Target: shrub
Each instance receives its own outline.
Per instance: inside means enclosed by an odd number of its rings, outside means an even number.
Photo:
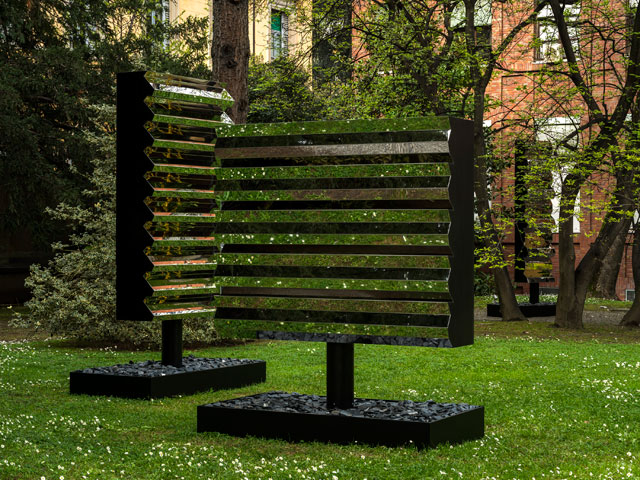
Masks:
[[[93,107],[97,126],[102,124],[102,132],[98,134],[86,133],[88,142],[94,147],[93,172],[87,179],[91,187],[82,193],[87,203],[82,206],[71,206],[64,203],[46,211],[54,220],[66,223],[74,232],[67,243],[53,243],[55,257],[46,265],[32,265],[30,274],[25,283],[34,296],[24,305],[28,307],[28,314],[16,314],[12,322],[16,326],[29,327],[81,341],[128,343],[137,346],[156,347],[161,343],[160,322],[115,321],[115,153],[114,122],[115,112],[112,106]],[[184,322],[184,340],[185,344],[210,343],[217,338],[212,320],[197,319]]]

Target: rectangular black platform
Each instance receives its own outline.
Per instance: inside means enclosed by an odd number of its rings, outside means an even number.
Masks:
[[[346,410],[326,410],[326,397],[271,392],[258,395],[198,406],[197,411],[197,432],[213,431],[238,436],[252,436],[299,441],[318,441],[336,443],[360,443],[393,446],[413,444],[420,448],[432,447],[444,442],[457,443],[484,437],[484,407],[463,404],[440,404],[433,402],[409,402],[362,399],[355,399],[354,408]],[[273,396],[280,396],[279,405],[273,405]],[[371,404],[377,412],[371,415]],[[389,413],[379,413],[385,409]]]
[[[129,398],[156,398],[180,395],[187,395],[202,391],[229,389],[266,381],[266,362],[259,360],[240,360],[232,359],[234,364],[212,368],[189,371],[174,369],[174,372],[162,375],[128,375],[121,373],[108,373],[94,372],[100,369],[91,369],[79,370],[70,372],[70,394],[102,395]],[[107,370],[115,367],[103,367]]]
[[[537,304],[525,303],[518,305],[523,315],[528,318],[533,317],[550,317],[556,315],[556,303],[539,303]],[[500,310],[500,304],[487,304],[487,316],[492,317],[502,317]]]

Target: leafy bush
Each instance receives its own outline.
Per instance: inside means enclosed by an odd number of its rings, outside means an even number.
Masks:
[[[254,57],[250,63],[248,81],[250,110],[248,116],[247,123],[260,123],[315,120],[322,118],[324,107],[322,100],[309,88],[310,80],[310,75],[305,69],[298,65],[293,57],[283,56],[268,63],[264,63]]]
[[[74,230],[67,243],[58,242],[53,245],[55,256],[47,265],[32,265],[30,274],[25,283],[34,296],[24,305],[29,308],[27,314],[16,314],[12,322],[16,326],[28,327],[83,341],[128,343],[138,346],[157,347],[161,341],[160,322],[127,322],[115,320],[115,150],[114,125],[115,111],[112,105],[92,108],[96,116],[96,124],[104,126],[100,134],[85,133],[87,141],[94,148],[93,173],[86,179],[91,187],[83,192],[88,206],[73,206],[62,202],[57,208],[46,210],[53,219],[66,224]],[[185,344],[210,343],[217,338],[212,320],[198,319],[184,322],[184,340]]]
[[[489,273],[486,273],[476,269],[474,273],[474,294],[477,296],[483,296],[492,295],[496,294],[496,288],[495,283],[494,276]]]

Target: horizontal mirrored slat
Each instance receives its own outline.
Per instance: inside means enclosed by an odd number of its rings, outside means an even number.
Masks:
[[[441,348],[452,348],[451,342],[448,338],[426,337],[415,337],[391,335],[355,335],[324,333],[284,332],[269,330],[258,330],[257,332],[251,331],[251,337],[233,337],[236,338],[254,338],[268,340],[309,341],[314,342],[351,343],[406,346]],[[438,332],[433,332],[435,336]]]
[[[448,280],[450,269],[394,268],[356,267],[334,267],[330,263],[325,266],[316,266],[238,265],[220,264],[215,272],[219,276],[250,277],[280,277],[303,278],[364,279],[414,280]]]
[[[178,307],[176,308],[160,308],[156,310],[151,310],[152,313],[155,319],[164,320],[177,319],[201,317],[213,317],[215,313],[215,308],[197,307],[182,308]]]
[[[223,108],[217,105],[205,104],[179,100],[174,100],[156,97],[146,97],[144,101],[147,106],[155,116],[178,116],[187,118],[220,122],[222,118]]]
[[[148,283],[156,290],[169,289],[176,285],[180,286],[189,285],[203,285],[208,286],[213,285],[215,280],[213,271],[202,270],[192,271],[157,271],[155,270],[144,275]]]
[[[222,192],[227,191],[253,191],[258,190],[264,192],[268,190],[316,190],[333,189],[337,190],[392,189],[419,189],[442,188],[448,187],[450,176],[426,176],[424,177],[369,177],[347,178],[302,178],[239,180],[218,180],[216,189]],[[360,198],[360,194],[353,193],[352,198]],[[290,174],[295,177],[295,170]]]
[[[373,255],[309,254],[230,254],[224,253],[217,258],[220,265],[262,265],[285,266],[312,266],[323,267],[327,266],[342,267],[409,268],[432,268],[449,269],[449,256],[407,255]]]
[[[216,213],[200,213],[178,212],[177,213],[171,212],[153,212],[155,222],[169,222],[192,223],[212,223],[216,221]]]
[[[284,245],[297,244],[320,245],[402,245],[430,246],[448,245],[448,234],[406,234],[402,235],[372,234],[260,234],[229,234],[223,233],[215,235],[220,244],[279,244]]]
[[[225,109],[229,107],[233,106],[233,100],[230,100],[228,95],[216,94],[215,92],[199,91],[195,90],[191,92],[189,87],[185,87],[183,91],[177,90],[182,87],[171,88],[170,86],[165,89],[155,89],[151,97],[155,99],[159,98],[163,99],[183,102],[207,104],[210,105],[216,105]]]
[[[161,260],[153,261],[153,271],[166,272],[198,271],[208,271],[215,272],[217,264],[216,262],[212,262],[207,259],[200,259],[196,260]]]
[[[393,313],[351,312],[308,310],[268,309],[219,307],[218,305],[216,317],[220,319],[237,320],[257,320],[283,322],[337,323],[367,325],[421,326],[434,327],[447,327],[450,315],[410,314]]]
[[[149,197],[144,201],[151,211],[160,212],[175,212],[198,213],[214,213],[218,211],[216,202],[212,199],[205,199],[192,198],[186,199],[178,197]]]
[[[152,248],[159,249],[160,247],[169,246],[177,247],[179,246],[184,247],[207,246],[213,248],[217,248],[217,242],[215,237],[211,236],[187,237],[159,237],[153,237],[154,243]]]
[[[153,168],[153,172],[168,173],[184,175],[188,174],[193,175],[204,175],[213,177],[217,168],[212,166],[200,166],[184,164],[155,164]]]
[[[219,312],[216,312],[215,321],[216,330],[225,338],[256,338],[257,331],[299,332],[341,335],[371,335],[416,337],[429,338],[448,338],[447,328],[411,326],[367,325],[336,323],[337,324],[323,323],[284,322],[242,319],[227,319],[219,317]]]
[[[309,310],[328,311],[394,313],[445,315],[449,315],[449,303],[445,301],[433,301],[371,300],[336,299],[293,297],[230,296],[224,295],[216,297],[216,305],[220,307],[241,308],[252,308],[298,310]]]
[[[153,261],[153,269],[168,272],[184,270],[215,270],[217,263],[215,262],[211,262],[205,258],[197,260],[157,260]]]
[[[151,222],[145,225],[145,229],[154,237],[208,237],[213,235],[214,227],[212,223],[194,223],[172,222]]]
[[[389,201],[424,200],[449,200],[448,188],[417,188],[353,189],[321,189],[242,191],[228,191],[224,193],[223,201],[262,201],[315,201],[322,200],[326,201],[363,200],[385,200]],[[221,189],[216,185],[217,190]]]
[[[145,273],[145,278],[151,286],[164,285],[170,285],[176,283],[210,282],[215,277],[216,265],[209,264],[207,268],[202,268],[202,265],[192,264],[187,263],[179,266],[183,268],[166,268],[154,266],[153,271]]]
[[[451,298],[448,292],[430,291],[421,291],[395,290],[391,291],[379,290],[368,290],[346,289],[342,288],[336,289],[286,288],[275,288],[254,286],[250,287],[230,287],[221,285],[221,295],[238,296],[301,297],[312,298],[339,299],[343,298],[358,299],[394,300],[449,301]]]
[[[145,128],[152,136],[156,140],[167,140],[183,142],[188,142],[209,143],[215,140],[215,131],[211,128],[192,125],[183,125],[172,123],[162,123],[151,121],[144,124]]]
[[[343,210],[300,210],[296,211],[286,210],[250,210],[246,211],[238,210],[223,210],[218,212],[217,218],[220,223],[229,222],[269,222],[273,223],[296,222],[311,222],[316,223],[333,222],[350,223],[365,222],[369,223],[376,222],[433,222],[448,223],[450,219],[448,210],[371,210],[367,209],[357,210],[341,209]]]
[[[184,164],[189,165],[191,169],[198,166],[209,167],[215,163],[215,158],[212,151],[208,151],[178,149],[171,147],[159,147],[151,146],[144,149],[145,153],[153,162],[156,165],[167,163],[170,164]],[[154,170],[159,171],[155,167]]]
[[[294,132],[284,135],[224,137],[222,148],[255,148],[274,147],[343,145],[355,144],[359,145],[404,143],[433,142],[447,142],[447,132],[442,130],[426,130],[412,131],[401,131],[334,133],[329,134],[317,133],[308,134],[299,132]]]
[[[414,118],[388,119],[367,119],[345,120],[316,121],[279,123],[228,125],[221,131],[221,135],[227,137],[274,135],[285,135],[298,133],[311,134],[324,134],[358,132],[386,132],[391,131],[446,130],[450,129],[449,119],[445,117],[418,117]]]
[[[448,245],[434,245],[426,246],[404,245],[348,245],[330,245],[324,244],[320,245],[300,244],[283,245],[271,244],[245,244],[238,243],[234,244],[225,244],[223,247],[223,253],[232,253],[255,254],[261,253],[276,254],[330,254],[353,255],[451,255],[451,250]]]
[[[290,289],[294,288],[301,289],[324,289],[369,290],[414,292],[448,292],[448,281],[420,281],[373,279],[327,278],[314,278],[260,277],[248,277],[224,276],[216,274],[216,282],[222,287],[254,287]]]
[[[298,210],[316,210],[320,211],[329,210],[412,210],[449,209],[451,206],[449,199],[433,200],[374,200],[304,200],[298,201],[294,200],[274,201],[249,200],[245,201],[232,201],[226,200],[220,204],[223,211],[240,210],[281,210],[285,211]]]
[[[251,148],[229,148],[219,147],[216,151],[216,156],[221,159],[234,158],[299,157],[338,156],[353,156],[357,154],[368,155],[396,155],[440,153],[449,153],[449,147],[447,141],[433,141],[427,142],[381,143],[333,145],[293,146],[270,146]]]
[[[153,296],[156,297],[164,296],[169,297],[179,295],[213,294],[217,294],[218,288],[215,284],[197,283],[183,283],[185,284],[163,285],[157,285],[152,287],[154,291]]]
[[[368,155],[364,154],[358,155],[328,156],[279,156],[275,157],[261,156],[253,158],[228,158],[220,159],[221,169],[253,169],[269,167],[287,167],[291,166],[302,167],[306,166],[321,167],[365,165],[376,166],[383,165],[406,164],[447,164],[451,162],[450,153],[418,153],[406,154]]]
[[[148,173],[144,176],[154,189],[153,196],[176,197],[193,196],[189,191],[195,190],[197,194],[204,194],[208,198],[215,198],[215,193],[214,189],[216,177],[212,175],[203,175],[187,173],[174,173],[153,171]],[[203,198],[201,195],[197,198]]]
[[[301,223],[268,222],[264,223],[244,222],[230,222],[226,223],[217,223],[216,228],[216,234],[262,234],[266,233],[304,235],[308,234],[329,235],[372,234],[423,234],[427,235],[438,234],[448,234],[450,223],[442,223],[430,222],[426,223],[410,222],[395,223],[387,222],[350,222],[336,223],[332,222],[318,223],[305,222]],[[178,219],[177,214],[169,214]]]
[[[289,167],[220,168],[219,177],[222,180],[277,179],[285,179],[293,177],[300,178],[349,178],[372,177],[413,177],[446,176],[450,174],[449,165],[445,163],[428,163],[422,164],[408,163],[400,164],[373,164],[351,165],[322,165],[304,166],[296,165]]]
[[[171,197],[190,198],[194,198],[198,199],[200,198],[211,199],[215,198],[216,194],[215,190],[193,189],[182,189],[176,188],[158,187],[154,187],[154,191],[153,196],[162,197]]]
[[[217,119],[210,119],[212,120],[198,118],[194,118],[186,116],[157,114],[153,116],[152,122],[160,124],[175,125],[198,127],[213,130],[222,123]]]
[[[207,143],[194,141],[176,140],[168,140],[154,139],[151,149],[158,149],[162,148],[174,150],[200,151],[213,152],[215,149],[215,143]]]
[[[162,85],[186,87],[202,90],[217,92],[221,94],[224,90],[223,86],[211,80],[204,79],[185,76],[168,73],[164,73],[152,71],[148,71],[143,74],[145,78],[149,83]]]

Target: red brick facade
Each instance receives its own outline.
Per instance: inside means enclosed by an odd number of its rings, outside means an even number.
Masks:
[[[534,87],[533,74],[545,68],[545,62],[537,61],[533,41],[536,30],[534,24],[523,29],[501,60],[501,69],[497,70],[487,90],[487,99],[494,103],[487,117],[493,127],[503,127],[508,122],[517,122],[526,118],[535,119],[538,115],[542,117],[569,117],[583,109],[581,100],[572,90],[572,85],[567,79],[559,81],[549,87],[545,82],[545,88]],[[595,238],[601,224],[597,205],[608,198],[605,191],[609,181],[604,175],[594,180],[602,188],[581,192],[581,201],[594,206],[591,210],[586,208],[580,219],[580,232],[575,236],[576,266],[582,258]],[[517,3],[494,1],[492,15],[492,42],[494,50],[512,29],[532,12],[534,1],[525,1]],[[634,288],[631,266],[631,249],[632,235],[627,237],[616,289],[617,297],[624,300],[626,290]],[[504,192],[494,199],[498,203],[509,206],[513,204],[512,192],[514,172],[512,167],[498,179],[496,191]],[[594,72],[595,83],[603,85],[607,82],[619,84],[611,68],[603,68]],[[608,96],[603,92],[599,99],[601,105],[605,105],[612,111],[615,106],[616,98],[615,94]],[[514,253],[514,236],[511,232],[505,239],[506,251]],[[508,133],[502,136],[505,151],[514,148],[513,140],[510,145]],[[598,23],[597,10],[580,14],[589,16],[588,20]],[[620,14],[619,22],[622,27],[625,23],[625,10],[622,4],[618,7]],[[557,254],[553,257],[554,277],[558,279],[558,261]],[[587,119],[583,112],[577,115],[578,123],[582,123]],[[529,291],[526,285],[519,285],[519,292]],[[558,283],[552,282],[541,286],[556,287]],[[583,138],[596,132],[586,130]],[[557,252],[557,233],[553,241]],[[514,129],[523,128],[523,125],[509,128]],[[594,48],[599,48],[597,42],[593,42]],[[616,60],[623,59],[620,55]]]

